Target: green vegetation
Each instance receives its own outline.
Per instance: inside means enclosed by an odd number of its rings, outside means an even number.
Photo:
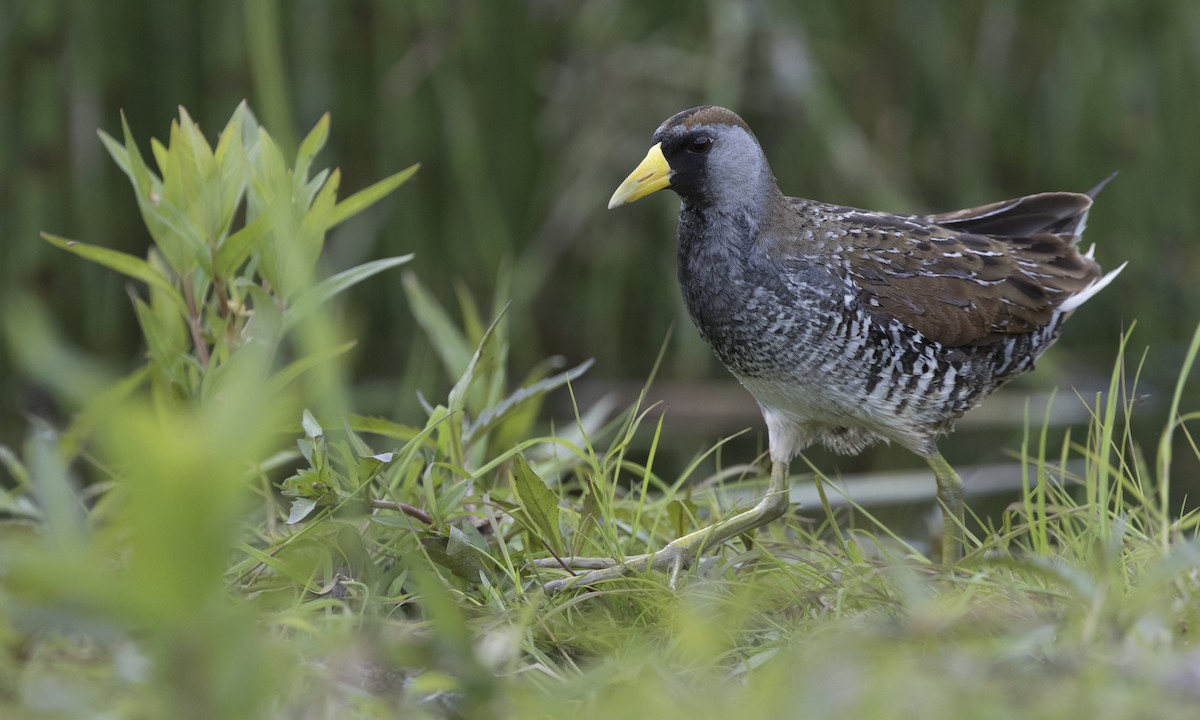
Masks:
[[[0,711],[0,718],[653,717],[1190,718],[1200,703],[1200,551],[1197,544],[1197,354],[1200,145],[1193,141],[1200,110],[1200,5],[1186,0],[956,3],[620,2],[567,3],[220,0],[0,3]],[[816,453],[796,486],[816,480],[825,500],[708,554],[673,593],[656,573],[548,596],[541,586],[567,572],[531,563],[558,555],[636,555],[737,510],[764,482],[760,424],[686,422],[681,407],[655,403],[657,383],[724,377],[682,313],[673,283],[672,202],[606,214],[604,203],[663,117],[703,101],[735,106],[758,131],[783,188],[794,194],[895,211],[943,210],[1046,189],[1083,189],[1119,169],[1092,215],[1087,237],[1105,266],[1131,261],[1118,283],[1087,304],[1023,389],[1061,385],[1054,408],[1080,409],[1091,423],[1068,430],[1035,410],[946,442],[948,459],[1014,460],[1024,484],[1020,498],[976,518],[966,562],[950,571],[929,562],[922,532],[898,527],[892,507],[843,509],[836,501],[836,470],[896,469],[909,459],[885,449],[844,463]],[[625,407],[602,392],[622,383],[647,388]]]
[[[403,279],[409,305],[454,383],[444,400],[426,403],[424,422],[412,426],[346,409],[346,349],[332,296],[408,257],[378,261],[319,280],[312,273],[326,230],[400,186],[414,167],[338,201],[338,171],[312,171],[329,122],[319,121],[290,163],[242,105],[211,147],[183,110],[166,143],[151,142],[157,172],[144,162],[127,125],[124,143],[101,135],[114,160],[129,176],[154,245],[147,260],[46,234],[48,243],[138,280],[130,294],[147,343],[147,365],[97,391],[64,378],[58,390],[87,400],[64,433],[38,423],[19,452],[0,447],[0,459],[16,485],[0,497],[0,710],[20,717],[391,717],[398,713],[461,717],[766,716],[1174,717],[1196,704],[1197,649],[1189,631],[1200,621],[1195,514],[1176,514],[1169,501],[1175,433],[1198,455],[1179,402],[1200,346],[1200,330],[1190,346],[1158,450],[1145,456],[1127,432],[1137,386],[1119,357],[1107,391],[1094,399],[1089,434],[1054,453],[1048,431],[1029,437],[1024,498],[975,536],[965,565],[943,570],[881,524],[855,527],[828,507],[810,519],[798,515],[714,552],[690,572],[678,594],[653,574],[548,596],[540,588],[562,572],[534,567],[537,557],[641,553],[732,510],[720,478],[694,478],[700,457],[679,474],[665,475],[654,462],[666,416],[661,407],[581,408],[547,435],[535,427],[546,392],[567,392],[588,366],[564,370],[551,360],[523,372],[509,363],[509,315],[499,299],[485,312],[463,291],[458,324],[413,274]],[[7,317],[10,342],[46,334],[35,314]],[[71,365],[64,348],[49,341],[28,359],[57,369]],[[627,452],[637,440],[652,448],[643,462]],[[1063,471],[1074,457],[1085,461],[1079,478]]]

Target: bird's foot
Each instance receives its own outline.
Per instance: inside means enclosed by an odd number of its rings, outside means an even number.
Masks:
[[[564,558],[563,561],[570,569],[590,570],[584,574],[552,581],[546,584],[546,589],[552,592],[570,587],[581,587],[634,574],[654,571],[668,572],[670,589],[675,590],[681,572],[689,568],[695,561],[698,551],[692,536],[684,536],[673,541],[655,553],[628,557],[623,562],[613,558],[583,557]],[[557,559],[550,558],[535,560],[535,565],[542,567],[561,567]]]
[[[964,490],[962,480],[940,453],[935,453],[927,460],[934,472],[938,487],[937,496],[943,515],[943,526],[940,550],[941,564],[948,566],[953,565],[961,559],[964,547],[963,542],[965,525],[964,520]]]
[[[787,462],[776,459],[773,463],[771,480],[766,496],[753,508],[686,535],[677,538],[655,553],[631,557],[621,561],[610,558],[569,558],[560,563],[556,558],[534,561],[539,567],[559,567],[565,563],[569,568],[590,570],[585,574],[553,581],[544,586],[550,591],[571,587],[580,587],[651,570],[668,572],[671,590],[676,589],[681,572],[691,567],[704,548],[714,548],[734,537],[740,536],[768,523],[784,514],[788,506],[788,485]]]

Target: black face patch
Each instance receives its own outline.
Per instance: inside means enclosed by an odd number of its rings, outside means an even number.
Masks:
[[[707,160],[711,150],[721,143],[720,128],[709,126],[693,128],[677,125],[655,135],[655,140],[661,143],[662,152],[673,172],[669,187],[685,199],[694,203],[706,203],[705,191],[708,177],[708,165]]]
[[[673,172],[669,187],[691,205],[703,205],[709,202],[706,190],[708,175],[707,156],[722,143],[722,133],[731,128],[740,128],[753,137],[753,133],[743,120],[730,110],[717,106],[708,105],[692,108],[678,113],[667,120],[654,135],[653,141],[661,143],[662,152]]]

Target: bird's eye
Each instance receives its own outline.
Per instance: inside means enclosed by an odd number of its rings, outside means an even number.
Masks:
[[[708,152],[713,143],[713,139],[705,135],[699,135],[691,140],[687,147],[688,151],[695,154],[703,154]]]

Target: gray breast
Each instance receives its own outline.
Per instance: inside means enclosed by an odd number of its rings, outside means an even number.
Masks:
[[[727,367],[738,377],[782,376],[815,360],[821,349],[813,341],[832,325],[839,313],[833,298],[838,285],[830,273],[815,266],[790,277],[771,264],[771,260],[749,240],[753,228],[736,218],[704,216],[685,212],[681,215],[678,269],[680,286],[687,309],[703,338]],[[801,293],[792,283],[792,278],[802,277]]]

